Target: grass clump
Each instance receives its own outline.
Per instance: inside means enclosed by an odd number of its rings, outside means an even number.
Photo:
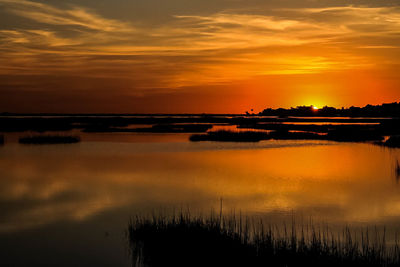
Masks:
[[[19,143],[24,144],[65,144],[76,143],[80,142],[80,137],[76,136],[72,136],[54,135],[38,135],[34,136],[28,136],[19,138]]]
[[[192,216],[189,212],[168,216],[137,216],[131,219],[127,232],[133,266],[146,266],[150,267],[167,266],[288,266],[399,266],[400,262],[398,244],[388,247],[385,240],[385,232],[380,238],[378,232],[375,228],[375,239],[371,238],[368,230],[361,232],[361,240],[357,239],[349,228],[344,228],[342,233],[335,234],[328,229],[321,229],[313,226],[297,227],[293,222],[290,227],[273,225],[265,225],[261,220],[256,223],[254,219],[232,216],[217,216],[213,214],[207,217],[203,216]]]

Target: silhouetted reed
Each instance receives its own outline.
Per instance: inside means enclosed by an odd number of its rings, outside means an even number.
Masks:
[[[318,227],[314,225],[298,226],[293,221],[291,225],[279,225],[266,224],[262,221],[254,218],[232,215],[228,216],[212,213],[208,216],[195,216],[186,211],[169,216],[164,215],[142,216],[137,216],[131,219],[127,232],[133,266],[146,266],[150,267],[167,266],[297,266],[400,266],[400,253],[397,238],[394,245],[390,246],[386,245],[386,230],[380,233],[376,228],[371,232],[368,228],[356,233],[345,227],[341,233],[334,232],[325,227]]]
[[[36,136],[28,136],[19,138],[19,143],[24,144],[63,144],[76,143],[80,142],[80,137],[76,136],[53,135],[38,135]]]

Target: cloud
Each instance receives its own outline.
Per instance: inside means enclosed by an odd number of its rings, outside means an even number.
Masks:
[[[69,9],[65,9],[58,8],[42,3],[24,0],[0,0],[0,5],[3,5],[10,12],[19,16],[30,19],[37,22],[54,25],[65,25],[82,27],[83,28],[93,30],[109,32],[131,30],[130,25],[117,20],[107,19],[81,7],[75,6]]]
[[[0,0],[0,6],[5,7],[5,11],[19,18],[28,19],[34,22],[30,27],[14,27],[10,29],[0,29],[0,59],[7,64],[0,66],[0,75],[17,75],[22,72],[26,75],[35,75],[80,76],[84,79],[106,77],[125,80],[128,90],[146,90],[150,88],[170,88],[226,83],[266,75],[284,75],[317,73],[353,69],[371,68],[380,63],[395,64],[399,59],[381,51],[387,49],[396,50],[399,42],[400,22],[400,7],[346,7],[276,9],[268,10],[268,15],[252,13],[246,13],[242,10],[232,10],[200,15],[176,15],[163,25],[148,25],[133,21],[129,22],[106,18],[92,10],[78,6],[57,7],[42,3],[25,0]]]

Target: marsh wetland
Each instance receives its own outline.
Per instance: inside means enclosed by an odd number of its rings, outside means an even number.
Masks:
[[[288,118],[246,116],[200,116],[194,116],[50,117],[0,117],[0,128],[4,143],[0,148],[1,191],[0,240],[0,256],[2,263],[10,265],[105,266],[129,266],[133,264],[130,230],[152,225],[154,221],[168,227],[173,215],[190,209],[191,218],[184,217],[182,227],[200,226],[198,230],[211,229],[214,234],[233,237],[232,242],[251,254],[271,243],[265,243],[269,235],[255,235],[245,243],[236,228],[230,228],[232,224],[238,225],[239,214],[259,230],[251,233],[260,233],[260,223],[264,224],[264,233],[268,233],[269,226],[273,226],[276,243],[288,245],[275,259],[292,252],[293,242],[290,237],[291,221],[296,220],[296,247],[301,249],[301,226],[335,237],[324,253],[338,247],[340,242],[349,241],[342,231],[347,229],[360,250],[351,247],[356,255],[382,256],[381,240],[385,236],[385,247],[391,256],[396,248],[400,216],[399,149],[395,148],[399,132],[397,119],[383,118]],[[217,136],[214,140],[198,142],[189,141],[196,135]],[[315,245],[325,246],[323,237],[305,243],[303,249]],[[218,223],[221,197],[223,201],[224,228]],[[368,246],[362,243],[368,228],[371,242]],[[29,136],[35,145],[20,142]],[[68,142],[75,136],[81,142]],[[343,131],[349,139],[340,138]],[[217,214],[210,219],[211,209]],[[336,136],[336,140],[330,140],[329,136]],[[249,141],[248,136],[259,139]]]

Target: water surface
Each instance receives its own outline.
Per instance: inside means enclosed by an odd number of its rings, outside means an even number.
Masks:
[[[399,149],[389,149],[365,143],[340,143],[325,141],[265,141],[257,143],[222,143],[210,142],[188,143],[188,134],[113,134],[82,134],[83,143],[66,145],[21,145],[11,141],[0,148],[0,257],[4,263],[23,264],[43,264],[73,266],[126,266],[130,264],[124,234],[129,218],[136,213],[150,213],[161,209],[184,208],[208,212],[212,207],[217,208],[222,197],[225,212],[234,210],[266,217],[275,222],[291,215],[333,225],[385,225],[391,229],[396,229],[400,216],[400,188],[394,168],[396,160],[400,159]],[[6,141],[17,138],[6,134]]]

